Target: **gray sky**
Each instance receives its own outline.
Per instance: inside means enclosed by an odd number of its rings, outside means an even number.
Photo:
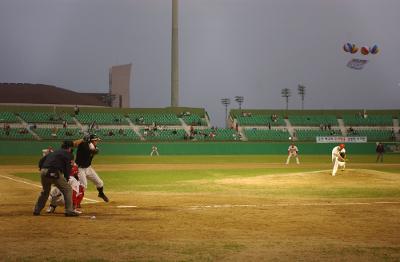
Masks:
[[[300,109],[301,101],[296,89],[299,83],[306,86],[305,109],[370,108],[375,109],[400,108],[400,51],[400,1],[395,0],[180,0],[179,20],[180,70],[180,106],[204,107],[208,112],[214,125],[223,126],[225,111],[220,99],[224,97],[231,97],[232,103],[229,108],[238,108],[233,99],[237,94],[245,97],[243,108],[285,108],[285,101],[280,94],[282,88],[291,88],[292,94],[289,103],[289,109]],[[133,80],[131,84],[131,107],[165,107],[170,105],[171,0],[0,0],[0,82],[20,82],[49,84],[81,92],[108,92],[108,69],[114,64],[133,63]],[[342,52],[342,44],[352,42],[359,46],[378,44],[381,51],[378,55],[366,57],[370,60],[363,70],[357,71],[346,67],[348,60],[362,56]]]

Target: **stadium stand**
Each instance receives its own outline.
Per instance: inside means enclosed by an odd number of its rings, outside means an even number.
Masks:
[[[255,114],[243,113],[244,114],[235,116],[236,119],[238,124],[242,126],[269,126],[267,125],[274,126],[285,126],[285,124],[284,119],[280,116],[275,114],[273,115],[259,115]]]
[[[258,140],[277,141],[287,141],[290,136],[289,132],[287,130],[283,129],[270,129],[272,130],[267,129],[247,128],[245,128],[245,136],[246,136],[248,140],[252,140],[254,141]]]
[[[164,129],[150,130],[146,128],[147,129],[140,129],[140,132],[145,139],[145,140],[152,141],[171,141],[184,140],[185,135],[186,133],[184,129]]]
[[[48,140],[66,140],[66,139],[70,140],[82,138],[83,134],[83,133],[80,129],[76,128],[37,128],[31,130],[38,135],[41,139]]]
[[[120,113],[109,112],[82,112],[75,116],[75,117],[80,123],[85,124],[90,124],[95,122],[96,124],[109,125],[128,125],[128,123],[124,115]]]
[[[110,140],[133,140],[137,141],[141,139],[140,138],[132,129],[126,128],[113,129],[111,128],[102,128],[99,133],[96,134],[103,140],[109,141]]]
[[[0,112],[0,123],[14,123],[19,122],[18,118],[13,114],[15,113],[9,112]]]
[[[139,125],[150,125],[154,124],[159,125],[181,125],[181,124],[178,118],[175,114],[171,113],[163,113],[165,114],[160,113],[156,114],[152,113],[129,113],[128,116],[129,118],[134,124]]]
[[[21,117],[25,122],[30,123],[54,123],[61,124],[65,121],[69,124],[75,123],[74,122],[71,116],[67,114],[56,114],[48,112],[20,112],[16,114]]]
[[[206,126],[207,124],[208,123],[199,116],[199,115],[191,113],[190,114],[184,113],[180,115],[181,119],[188,125],[197,126]]]
[[[341,131],[332,129],[333,130],[307,129],[296,129],[295,132],[296,133],[295,137],[296,137],[298,141],[315,141],[317,136],[342,136]]]
[[[289,114],[288,119],[293,126],[315,126],[326,125],[337,126],[338,124],[336,116],[332,115],[290,115]]]
[[[374,129],[353,129],[353,131],[347,133],[347,136],[366,136],[368,141],[394,141],[395,139],[395,135],[393,131],[392,130]]]
[[[346,126],[389,126],[393,125],[392,115],[374,115],[370,114],[365,116],[361,114],[344,114],[342,117],[344,122]]]
[[[237,141],[241,139],[240,134],[235,131],[234,129],[222,128],[208,128],[206,129],[195,129],[192,135],[192,138],[198,140],[205,140],[230,141]]]
[[[1,139],[10,140],[33,140],[34,138],[32,134],[25,128],[11,128],[7,129],[1,129],[0,132],[0,137]]]

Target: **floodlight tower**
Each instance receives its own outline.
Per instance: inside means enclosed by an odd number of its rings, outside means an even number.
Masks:
[[[228,126],[227,110],[229,103],[230,105],[230,99],[228,98],[223,98],[222,97],[221,102],[225,107],[225,123],[227,129]]]
[[[178,0],[172,0],[172,26],[171,49],[171,107],[179,107],[179,46],[178,41],[179,43],[178,32]]]
[[[285,88],[281,90],[281,94],[283,98],[284,96],[286,99],[286,110],[288,110],[289,97],[291,96],[291,92],[290,89],[286,88]]]
[[[304,98],[306,93],[305,90],[306,87],[302,85],[299,84],[298,87],[298,94],[301,96],[302,104],[301,108],[303,111],[304,107]]]
[[[241,105],[244,101],[244,97],[242,96],[235,96],[235,100],[239,105],[239,110],[241,110]]]

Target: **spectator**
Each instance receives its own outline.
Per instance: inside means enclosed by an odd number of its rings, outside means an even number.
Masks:
[[[53,137],[57,137],[57,127],[53,127],[51,132],[51,136]]]
[[[66,129],[67,127],[67,121],[65,119],[63,122],[63,128]]]
[[[79,114],[80,110],[78,106],[76,105],[75,104],[74,111],[75,116]]]

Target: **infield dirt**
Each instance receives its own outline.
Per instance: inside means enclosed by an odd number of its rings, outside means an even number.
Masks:
[[[64,218],[62,208],[57,209],[58,213],[49,215],[43,211],[41,216],[32,216],[32,209],[40,190],[37,183],[13,176],[12,172],[36,172],[35,166],[1,166],[0,171],[0,243],[0,260],[11,261],[238,261],[400,261],[400,199],[396,198],[299,198],[288,195],[260,195],[240,188],[250,186],[272,191],[278,187],[307,185],[312,188],[328,188],[329,172],[285,174],[240,178],[221,179],[212,183],[214,187],[230,185],[235,187],[229,191],[202,193],[128,192],[108,192],[112,202],[84,203],[84,214],[77,218]],[[349,176],[329,181],[329,183],[356,183],[362,179],[390,187],[399,187],[400,178],[383,172],[353,171]],[[210,165],[140,165],[96,165],[97,170],[149,169],[153,170],[210,168]],[[238,164],[237,168],[278,168],[273,164]],[[232,168],[232,164],[216,164],[213,169]],[[92,191],[85,195],[91,199],[101,200]],[[190,181],[184,183],[201,183],[201,181]]]

